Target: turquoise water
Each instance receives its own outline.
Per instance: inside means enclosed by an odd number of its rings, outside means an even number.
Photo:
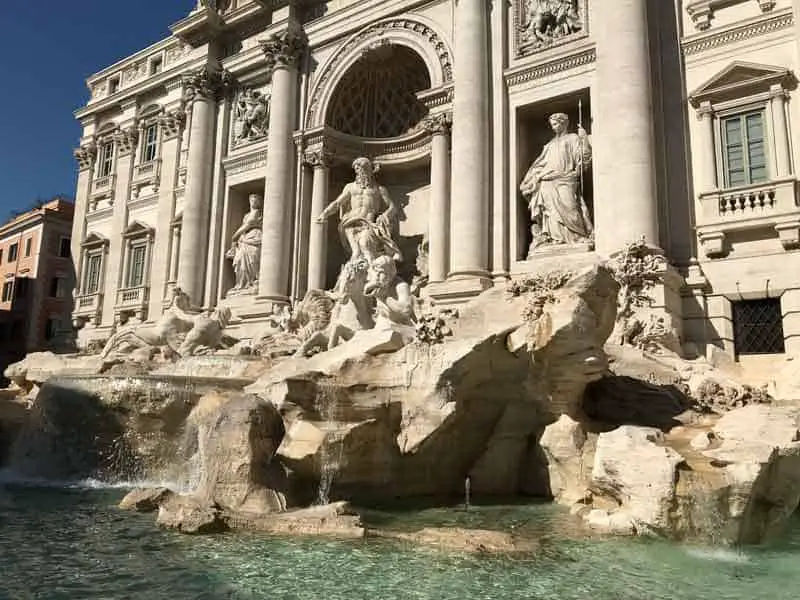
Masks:
[[[0,599],[163,599],[382,600],[405,599],[458,600],[682,600],[795,599],[800,597],[800,520],[796,518],[786,536],[774,545],[740,551],[685,547],[664,542],[623,539],[585,539],[572,533],[560,535],[564,513],[552,506],[476,508],[468,514],[453,510],[430,510],[419,513],[383,512],[368,517],[385,527],[410,529],[422,525],[471,523],[480,527],[509,528],[540,536],[542,547],[535,555],[521,557],[469,556],[432,550],[381,539],[344,542],[315,539],[271,539],[254,535],[228,535],[213,537],[189,537],[156,529],[153,516],[124,513],[114,508],[124,491],[83,488],[34,488],[0,485]]]

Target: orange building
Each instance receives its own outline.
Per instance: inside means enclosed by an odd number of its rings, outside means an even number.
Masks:
[[[68,201],[56,198],[15,217],[0,227],[0,376],[7,365],[20,359],[28,352],[64,347],[73,337],[70,317],[75,276],[70,247],[74,205]]]

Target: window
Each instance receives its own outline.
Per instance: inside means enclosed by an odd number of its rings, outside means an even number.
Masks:
[[[32,247],[32,238],[28,238],[25,243],[25,256],[28,257],[31,255]]]
[[[724,118],[721,120],[724,170],[726,187],[733,187],[766,181],[768,177],[766,162],[764,112],[760,110]]]
[[[7,262],[12,262],[16,260],[18,255],[18,245],[19,244],[15,243],[8,247],[9,248]]]
[[[87,258],[86,273],[84,277],[85,287],[85,294],[93,294],[98,292],[99,287],[102,256],[100,253],[91,255]]]
[[[775,298],[762,299],[732,302],[733,314],[734,341],[736,355],[766,354],[784,353],[784,338],[780,300]]]
[[[112,142],[107,142],[102,144],[100,153],[98,171],[98,177],[106,177],[110,175],[112,170],[113,165],[114,143]]]
[[[0,263],[2,263],[3,254],[3,250],[1,247],[0,249]]]
[[[141,161],[145,163],[155,160],[157,153],[158,129],[158,124],[151,124],[145,129]]]
[[[119,76],[116,76],[109,79],[108,90],[109,95],[113,94],[117,92],[119,88],[120,80]]]
[[[67,237],[61,237],[59,243],[59,257],[64,258],[70,258],[71,254],[71,238]]]
[[[146,246],[142,244],[131,246],[128,272],[127,283],[127,288],[133,288],[142,286],[144,282],[144,273]]]
[[[2,291],[2,302],[7,302],[11,301],[13,292],[13,281],[8,281],[3,284]]]
[[[157,74],[161,72],[163,67],[163,61],[161,57],[156,57],[151,60],[150,65],[150,74],[153,75]]]
[[[16,292],[15,297],[19,300],[27,298],[30,287],[30,279],[26,278],[17,278],[16,281]]]
[[[61,298],[65,296],[66,290],[66,282],[65,278],[61,277],[53,277],[50,282],[49,296],[52,297]]]

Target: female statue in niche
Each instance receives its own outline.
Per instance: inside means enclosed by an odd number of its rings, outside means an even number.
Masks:
[[[231,258],[235,275],[235,285],[228,293],[228,295],[256,292],[259,273],[262,236],[262,197],[257,194],[249,194],[250,211],[245,214],[240,227],[232,234],[232,245],[226,254],[227,258]]]
[[[523,196],[529,199],[529,207],[531,211],[533,240],[529,254],[541,245],[560,244],[573,244],[591,241],[592,226],[579,184],[582,172],[591,161],[592,149],[586,132],[579,124],[577,133],[568,133],[569,117],[563,113],[554,113],[549,118],[549,123],[555,134],[529,168],[520,186]]]

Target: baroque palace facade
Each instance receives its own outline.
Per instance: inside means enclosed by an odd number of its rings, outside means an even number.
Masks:
[[[789,0],[345,0],[290,2],[271,0],[204,1],[171,27],[171,36],[89,77],[90,101],[75,114],[83,126],[72,246],[78,277],[74,315],[82,342],[107,338],[120,323],[157,320],[179,287],[197,307],[229,306],[240,329],[260,322],[313,289],[329,289],[352,251],[352,217],[384,232],[400,262],[400,273],[435,305],[451,306],[544,264],[610,254],[641,238],[670,262],[655,303],[667,313],[689,355],[719,349],[731,355],[800,353],[800,211],[796,175],[800,149],[792,134],[800,119],[796,98],[800,3]],[[388,211],[376,219],[375,207],[353,199],[374,168]]]

